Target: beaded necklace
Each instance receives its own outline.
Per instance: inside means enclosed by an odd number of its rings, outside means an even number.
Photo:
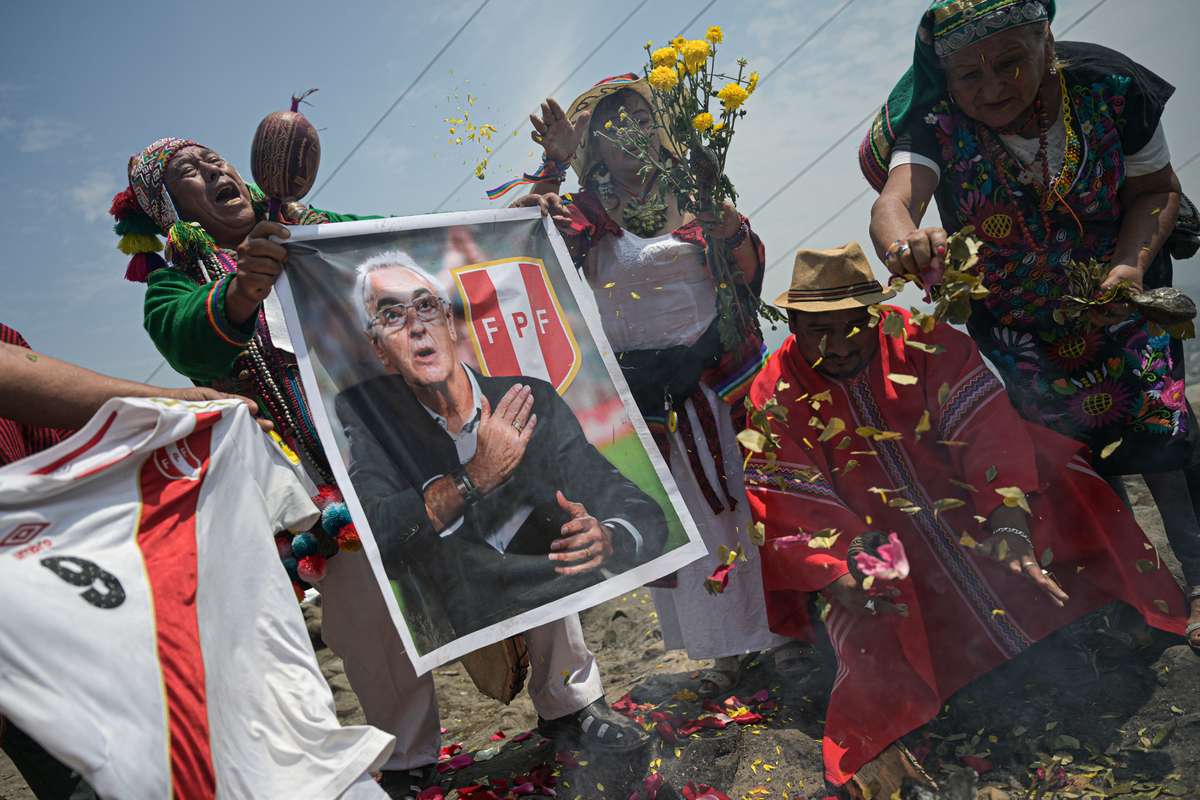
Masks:
[[[1038,151],[1034,161],[1041,163],[1042,185],[1037,188],[1042,195],[1037,207],[1047,239],[1051,229],[1049,214],[1057,198],[1074,218],[1082,234],[1082,224],[1067,200],[1065,196],[1080,166],[1082,155],[1081,141],[1074,127],[1071,105],[1064,74],[1059,70],[1059,82],[1065,139],[1063,164],[1053,181],[1049,175],[1048,154],[1048,133],[1052,126],[1039,95],[1033,100],[1038,122]],[[992,161],[996,175],[1008,196],[1015,203],[1018,192],[1014,190],[1010,177],[1002,162],[1004,157],[1017,161],[987,127],[975,122],[976,129],[982,128],[979,137]],[[1021,213],[1015,215],[1025,245],[1033,252],[1045,252],[1046,248],[1038,244]]]

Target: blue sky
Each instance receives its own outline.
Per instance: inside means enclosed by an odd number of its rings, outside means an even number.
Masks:
[[[247,171],[249,144],[260,117],[285,105],[292,92],[319,86],[308,115],[322,131],[323,180],[482,0],[436,2],[218,2],[25,4],[4,10],[0,30],[0,212],[8,233],[0,265],[0,319],[22,331],[37,349],[119,376],[144,380],[162,363],[141,327],[142,286],[123,280],[124,265],[105,213],[113,193],[122,187],[127,156],[161,135],[189,136],[212,146]],[[666,41],[707,2],[620,0],[602,3],[492,0],[320,196],[316,205],[343,211],[414,214],[432,211],[471,170],[477,153],[449,143],[444,118],[465,107],[467,92],[478,97],[472,116],[498,126],[503,137],[630,12],[637,11],[557,94],[563,105],[600,77],[639,68],[645,40]],[[843,0],[718,0],[688,31],[693,37],[715,22],[726,30],[721,60],[744,56],[766,77],[740,127],[729,167],[746,212],[752,211],[879,103],[911,57],[913,33],[925,0],[856,0],[808,45],[774,72],[774,68],[799,42],[839,8]],[[1200,90],[1195,32],[1200,29],[1200,4],[1190,0],[1109,0],[1064,38],[1097,42],[1125,52],[1178,86],[1164,119],[1176,166],[1200,149]],[[774,298],[790,277],[790,248],[863,189],[855,155],[858,131],[753,218],[772,262],[786,256],[767,276],[765,296]],[[484,190],[537,163],[526,122],[494,160],[486,181],[470,179],[443,210],[485,208]],[[806,246],[834,246],[853,239],[866,243],[870,196],[861,198]],[[1062,31],[1097,0],[1060,0],[1055,28]],[[1180,173],[1185,187],[1200,186],[1200,160]],[[155,374],[155,383],[185,386],[184,379],[165,367]]]

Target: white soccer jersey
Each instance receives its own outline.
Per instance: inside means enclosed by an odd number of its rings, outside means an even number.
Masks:
[[[243,404],[233,401],[202,403],[128,399],[109,401],[81,431],[53,448],[0,469],[0,705],[1,712],[86,778],[101,796],[120,800],[334,798],[389,756],[394,738],[372,727],[340,727],[329,688],[320,673],[302,615],[271,538],[274,531],[309,527],[318,514],[287,458],[256,425]]]

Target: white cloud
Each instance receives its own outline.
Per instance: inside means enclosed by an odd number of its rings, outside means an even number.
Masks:
[[[66,194],[71,203],[88,223],[95,222],[106,215],[112,196],[121,188],[119,179],[109,172],[101,170],[94,170],[80,182],[66,190]]]
[[[32,117],[24,122],[19,138],[17,149],[24,153],[34,153],[45,152],[59,147],[67,143],[77,130],[76,126],[64,120],[42,117]]]

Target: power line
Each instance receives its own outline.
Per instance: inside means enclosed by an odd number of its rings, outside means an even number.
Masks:
[[[1200,152],[1197,152],[1187,159],[1173,170],[1177,173],[1181,172],[1194,162],[1200,157]]]
[[[836,140],[812,161],[782,186],[757,208],[749,216],[755,216],[812,169],[834,149],[867,122],[875,116],[876,112],[872,111],[860,122]],[[793,252],[818,233],[826,228],[858,202],[870,190],[869,186],[857,194],[837,211],[766,267],[764,274],[786,259]],[[1077,18],[1060,32],[1060,36],[1065,35],[1079,25],[1108,0],[1098,0],[1095,4]],[[1177,168],[1176,172],[1182,170],[1200,156],[1198,152]],[[841,12],[843,6],[834,16]]]
[[[776,65],[776,66],[760,79],[759,87],[772,75],[778,72],[783,66],[827,27],[848,7],[855,1],[853,0],[846,0],[846,2],[840,7],[828,18],[804,39]]]
[[[552,96],[567,84],[586,64],[593,57],[628,23],[631,18],[647,4],[650,0],[641,0],[578,64],[562,81],[545,96]],[[526,118],[523,117],[511,127],[511,134],[500,141],[489,156],[489,159],[494,159],[497,153],[512,140],[517,138]],[[442,200],[432,211],[440,211],[475,175],[470,174],[462,179]],[[717,1],[711,0],[693,19],[692,23]]]
[[[325,188],[385,120],[408,95],[441,57],[488,4],[490,0],[483,1],[417,75],[411,82],[341,161],[310,197],[310,202]]]
[[[873,110],[857,122],[804,167],[781,186],[756,208],[750,212],[748,216],[754,217],[803,177],[839,145],[851,136],[862,130],[862,127],[874,117],[877,111]]]
[[[159,361],[159,363],[156,367],[147,377],[143,382],[144,383],[149,384],[154,377],[166,364],[165,359]]]
[[[817,235],[853,206],[871,191],[872,187],[868,185],[833,214],[799,240],[765,268],[764,275],[780,263],[788,259],[795,251]]]

